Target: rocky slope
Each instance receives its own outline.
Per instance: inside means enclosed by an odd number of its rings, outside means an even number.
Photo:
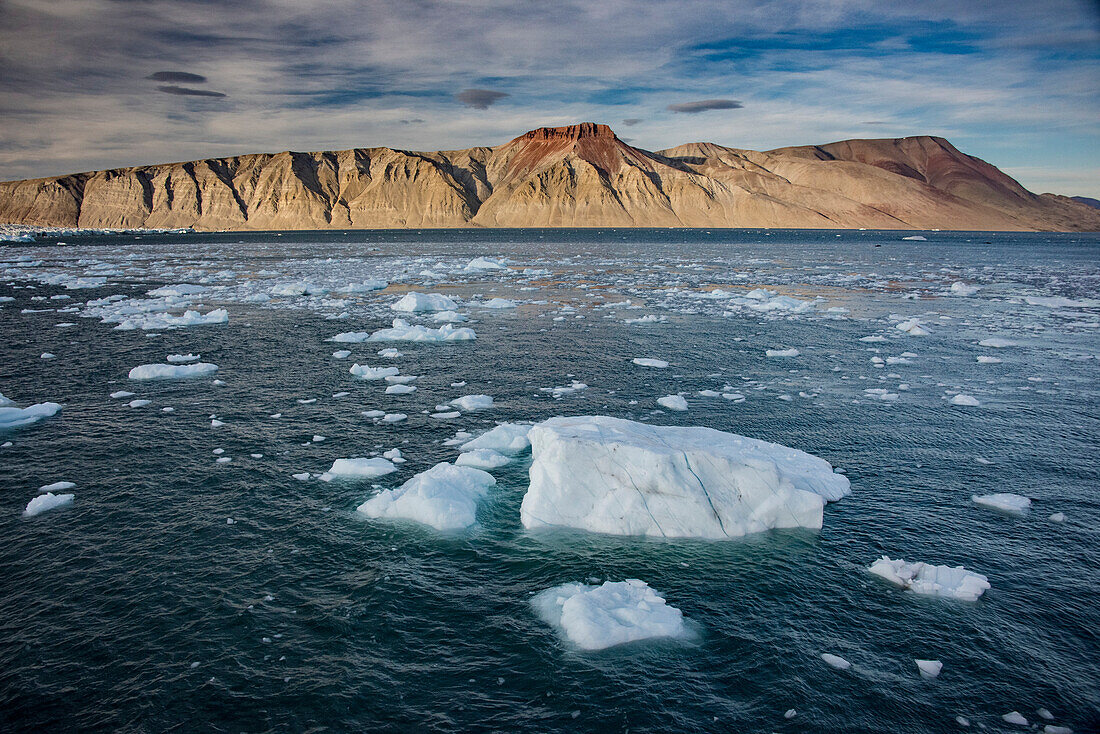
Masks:
[[[1032,194],[994,166],[956,150],[946,139],[931,137],[852,141],[758,152],[699,142],[652,153],[625,144],[605,125],[586,123],[556,128],[539,128],[498,147],[424,153],[377,148],[309,153],[258,154],[74,174],[60,177],[0,183],[0,222],[26,225],[131,228],[262,229],[645,226],[1027,230],[1100,230],[1100,211],[1067,197]]]

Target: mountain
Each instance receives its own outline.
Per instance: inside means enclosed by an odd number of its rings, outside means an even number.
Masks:
[[[652,153],[626,144],[605,124],[585,123],[533,130],[500,146],[453,151],[417,152],[380,148],[304,153],[257,154],[73,174],[65,176],[0,183],[0,223],[113,228],[280,229],[474,227],[729,227],[1036,230],[1075,231],[1100,230],[1100,211],[1068,197],[1033,194],[991,164],[960,152],[943,138],[924,136],[896,139],[854,140],[757,152],[698,142]]]
[[[1081,196],[1071,196],[1069,198],[1075,201],[1086,205],[1093,208],[1100,209],[1100,200],[1094,198]]]

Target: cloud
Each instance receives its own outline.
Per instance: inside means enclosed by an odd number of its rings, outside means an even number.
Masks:
[[[641,122],[642,122],[642,118],[626,118],[622,120],[622,124],[626,126],[632,126],[636,125]]]
[[[171,85],[163,85],[156,87],[158,91],[171,95],[219,98],[224,98],[228,95],[216,91],[196,89]]]
[[[472,108],[484,110],[501,99],[510,95],[506,93],[492,90],[469,88],[461,91],[455,95],[455,99],[467,106]]]
[[[667,109],[673,112],[679,113],[694,114],[712,110],[740,109],[744,106],[742,102],[736,100],[726,99],[709,99],[669,105]]]
[[[160,71],[147,76],[146,79],[160,82],[179,83],[205,83],[208,79],[204,76],[187,72],[173,71]]]

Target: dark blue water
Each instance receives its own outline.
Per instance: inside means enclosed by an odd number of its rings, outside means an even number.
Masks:
[[[1078,732],[1100,728],[1100,364],[1100,236],[927,233],[928,242],[902,241],[899,232],[608,231],[64,235],[0,249],[0,307],[0,392],[20,405],[54,400],[65,406],[58,416],[0,435],[0,538],[0,728],[9,731],[632,731],[959,732],[958,715],[996,731],[1023,730],[1000,719],[1014,709],[1042,728],[1041,707]],[[473,529],[458,533],[361,519],[353,509],[375,491],[369,482],[298,481],[293,473],[322,473],[334,459],[400,448],[409,462],[377,483],[390,488],[458,451],[444,442],[460,430],[476,433],[502,421],[600,413],[668,425],[702,425],[795,446],[846,470],[853,495],[826,507],[823,531],[777,531],[726,542],[672,541],[524,531],[518,520],[530,455],[500,470]],[[589,654],[571,648],[533,614],[529,597],[561,582],[642,578],[698,627],[695,641],[641,643]],[[478,340],[451,344],[332,344],[334,333],[387,327],[395,294],[405,290],[446,293],[460,301]],[[119,293],[140,300],[146,291],[172,282],[207,285],[192,307],[229,309],[228,325],[120,331],[90,315],[87,301]],[[917,596],[885,587],[864,570],[881,555],[969,568],[988,576],[992,587],[976,604]],[[126,380],[131,367],[190,352],[219,365],[218,378],[140,383]],[[421,375],[412,396],[385,395],[381,384],[353,379],[350,364],[389,364],[374,353],[387,345],[399,348],[402,374]],[[813,303],[813,310],[758,312],[698,296],[715,287],[743,293],[758,287]],[[75,481],[73,504],[28,519],[20,515],[41,484]],[[470,392],[493,395],[496,408],[443,422],[420,412]],[[973,506],[971,494],[1027,494],[1035,503],[1027,517],[1009,517]],[[254,299],[291,280],[328,288],[324,295]],[[475,255],[508,259],[509,271],[480,273],[461,269]],[[374,276],[392,283],[386,291],[341,295],[334,289]],[[657,397],[684,392],[689,411],[655,413]],[[384,426],[360,415],[372,408],[408,414],[406,422]],[[590,387],[556,400],[540,390],[576,379]],[[489,296],[520,300],[517,309],[493,311],[470,305]],[[913,658],[943,660],[939,679],[920,679]],[[893,324],[918,317],[931,334],[910,337]],[[669,370],[646,370],[630,364],[635,356],[669,360]],[[820,661],[821,652],[842,655],[854,668],[838,672]],[[106,277],[100,288],[65,289],[74,277]],[[977,397],[976,409],[949,405],[956,391]],[[954,281],[981,287],[971,297],[950,294]],[[794,347],[795,359],[768,359],[764,350]],[[994,335],[1017,345],[990,349],[976,343]],[[743,403],[696,394],[737,390]],[[648,313],[665,322],[626,324]],[[629,300],[640,309],[597,307]],[[907,363],[874,364],[907,353]]]

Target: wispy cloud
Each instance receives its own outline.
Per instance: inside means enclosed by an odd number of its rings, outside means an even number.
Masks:
[[[744,107],[743,103],[737,100],[725,99],[709,99],[689,102],[673,104],[667,106],[668,110],[678,113],[695,114],[707,111],[716,110],[722,110],[739,109]]]
[[[222,98],[226,97],[226,94],[210,90],[190,88],[173,85],[162,85],[157,87],[157,91],[172,95],[183,96]]]
[[[160,82],[181,83],[205,83],[208,79],[204,76],[187,72],[173,71],[158,71],[146,77],[146,79]]]
[[[463,104],[472,108],[484,110],[499,100],[509,96],[508,93],[497,91],[484,89],[468,88],[461,91],[455,95],[456,99]]]

